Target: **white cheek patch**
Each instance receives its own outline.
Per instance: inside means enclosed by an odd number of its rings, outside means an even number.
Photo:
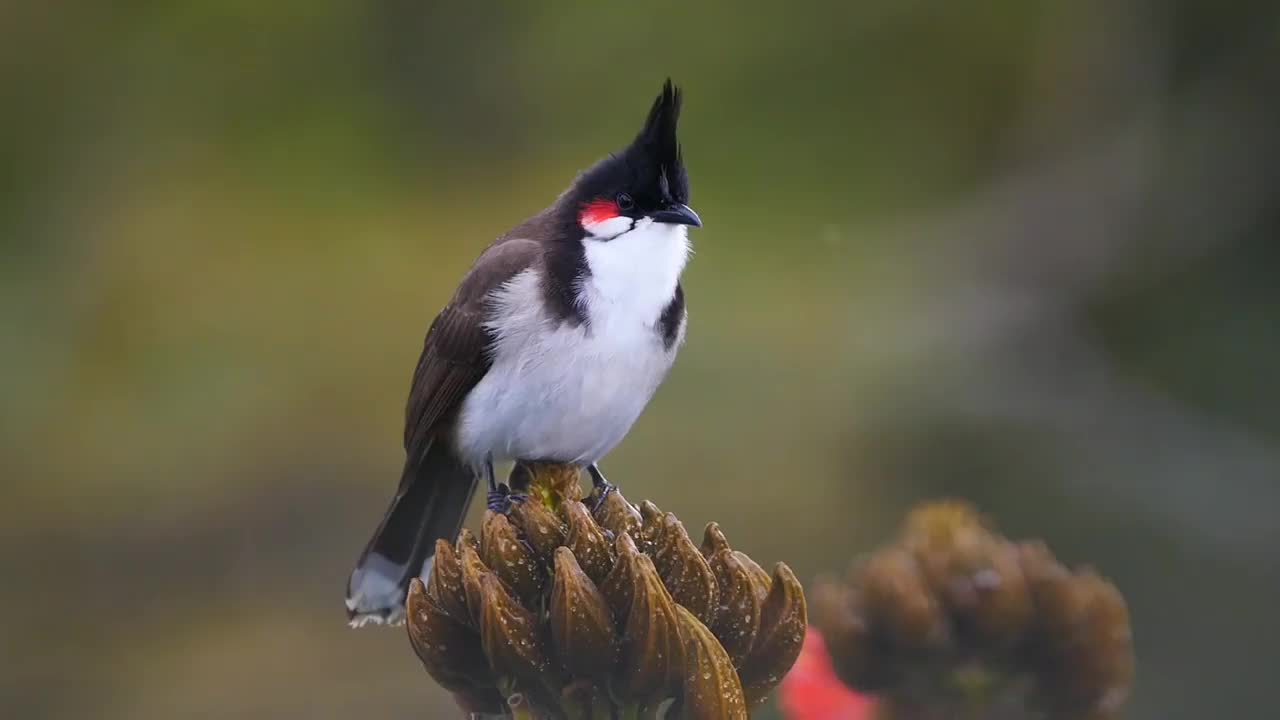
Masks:
[[[600,239],[610,239],[630,230],[633,222],[631,218],[624,216],[616,216],[601,220],[583,223],[583,228],[590,236]]]

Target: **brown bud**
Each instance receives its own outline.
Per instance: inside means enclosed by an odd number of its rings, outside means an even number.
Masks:
[[[638,548],[646,554],[651,553],[654,543],[663,529],[662,523],[663,513],[655,504],[647,500],[643,500],[639,508],[642,521],[642,525],[639,535],[635,538]]]
[[[495,707],[500,707],[501,701],[493,684],[488,662],[482,650],[479,635],[446,613],[426,590],[420,579],[414,578],[410,584],[407,600],[407,629],[411,645],[429,674],[442,686],[452,692],[465,694],[471,701],[486,700]]]
[[[1124,703],[1133,680],[1134,664],[1128,612],[1123,598],[1115,587],[1092,572],[1075,573],[1043,563],[1046,552],[1024,551],[1024,563],[1038,608],[1036,638],[1039,661],[1044,664],[1045,684],[1052,706],[1058,710],[1114,712]],[[1033,565],[1036,557],[1042,562]]]
[[[891,686],[898,680],[892,656],[882,651],[874,640],[855,588],[828,578],[817,582],[811,594],[812,622],[821,632],[837,675],[845,684],[865,692],[875,692]]]
[[[1129,608],[1118,588],[1098,577],[1099,586],[1089,617],[1089,629],[1082,647],[1091,648],[1088,659],[1079,659],[1093,679],[1092,684],[1098,691],[1092,707],[1099,714],[1118,715],[1128,701],[1134,678],[1133,630],[1129,618]]]
[[[1034,608],[1029,590],[1021,569],[1017,547],[1002,542],[993,544],[989,551],[987,567],[969,575],[968,580],[977,597],[977,602],[966,615],[978,636],[987,647],[1002,651],[1012,649],[1022,640],[1032,620]]]
[[[459,532],[455,545],[455,551],[460,554],[462,547],[467,546],[477,550],[479,549],[479,541],[471,530],[464,528]]]
[[[714,615],[713,631],[720,640],[735,666],[740,667],[754,644],[759,626],[763,596],[758,593],[751,571],[726,544],[709,558],[709,565],[717,582],[717,598],[718,606]]]
[[[745,720],[748,716],[742,685],[731,661],[720,643],[706,626],[690,611],[681,605],[676,605],[683,648],[683,689],[679,717],[694,720]]]
[[[446,540],[437,540],[432,569],[428,579],[427,591],[438,607],[456,621],[467,625],[473,629],[477,628],[469,611],[463,582],[461,561],[454,549]]]
[[[606,496],[603,502],[595,509],[594,518],[601,527],[611,532],[615,537],[625,532],[634,538],[638,537],[642,524],[642,519],[638,510],[627,501],[620,492],[615,491]]]
[[[1051,653],[1059,652],[1076,640],[1076,630],[1087,617],[1089,597],[1085,590],[1065,567],[1050,559],[1047,549],[1033,545],[1023,549],[1023,564],[1038,612],[1036,620],[1036,633]]]
[[[957,532],[968,529],[985,531],[986,524],[981,516],[973,506],[963,501],[944,500],[926,503],[912,509],[906,518],[903,531],[904,545],[912,549],[935,547],[949,544],[952,536]]]
[[[705,624],[709,625],[713,622],[718,600],[717,582],[709,565],[690,538],[685,528],[672,513],[666,513],[662,520],[662,528],[653,550],[654,563],[675,601],[688,609]]]
[[[471,624],[478,629],[482,604],[482,579],[492,573],[480,558],[478,549],[469,544],[461,544],[460,564],[462,571],[463,588],[467,599],[467,605],[471,620]]]
[[[740,670],[741,681],[749,703],[754,704],[764,699],[781,680],[799,656],[807,625],[807,610],[802,587],[792,571],[784,563],[778,563],[775,568],[770,591],[762,606],[758,633],[750,654]]]
[[[944,610],[933,595],[915,559],[908,551],[896,548],[889,548],[874,553],[862,567],[859,575],[861,591],[867,613],[883,626],[887,638],[895,646],[910,650],[942,647],[947,638],[947,618]]]
[[[938,501],[924,504],[913,509],[908,515],[904,525],[901,546],[913,553],[932,581],[929,565],[943,561],[956,553],[957,545],[971,544],[975,538],[988,536],[989,532],[974,509],[966,503],[955,501]]]
[[[971,507],[960,503],[943,502],[930,504],[913,512],[909,518],[904,542],[919,563],[931,588],[952,612],[960,630],[977,636],[971,640],[991,649],[1001,651],[1012,648],[1022,637],[1034,611],[1019,562],[1017,550],[1003,538],[994,535]]]
[[[1067,670],[1058,680],[1059,691],[1078,702],[1076,706],[1100,713],[1116,714],[1126,701],[1133,681],[1134,663],[1129,617],[1126,603],[1116,587],[1090,571],[1075,575],[1087,598],[1087,612],[1084,624],[1077,630],[1077,642],[1068,645],[1060,666]]]
[[[705,558],[709,559],[717,552],[722,550],[727,551],[732,551],[718,523],[711,522],[704,528],[704,538],[700,549]]]
[[[912,552],[930,586],[947,607],[964,617],[971,613],[981,600],[975,578],[988,574],[991,568],[991,556],[1000,541],[979,525],[969,524],[947,528],[933,527],[934,533],[926,542],[911,543],[910,537],[907,546]]]
[[[550,622],[552,642],[556,655],[572,676],[590,680],[601,686],[605,686],[615,666],[616,650],[613,619],[602,594],[579,566],[572,552],[567,548],[559,548],[555,555],[555,570],[550,603]]]
[[[748,555],[739,551],[733,551],[734,556],[741,562],[746,569],[751,580],[751,585],[762,605],[771,588],[771,579],[768,573]]]
[[[488,573],[481,580],[481,611],[479,620],[481,643],[491,668],[499,680],[499,686],[528,694],[536,705],[544,708],[556,706],[560,693],[558,677],[546,655],[540,641],[536,617],[511,596],[496,575]]]
[[[612,544],[602,529],[592,518],[584,505],[577,501],[565,501],[561,507],[561,513],[568,523],[569,529],[566,545],[572,552],[578,563],[590,578],[598,584],[603,582],[614,563],[614,553]]]
[[[599,587],[620,627],[623,625],[630,611],[635,580],[634,576],[635,572],[634,566],[639,555],[638,549],[629,534],[623,533],[615,540],[615,549],[616,559],[613,567]]]
[[[521,539],[516,529],[503,514],[486,511],[481,534],[481,558],[488,567],[494,571],[507,587],[528,608],[536,610],[544,581],[543,573],[532,551]]]
[[[567,530],[556,512],[531,496],[527,501],[513,504],[510,511],[511,520],[523,531],[526,540],[543,563],[550,563],[555,549],[565,544],[567,537]]]
[[[679,632],[676,606],[648,556],[628,552],[625,560],[630,566],[633,579],[632,597],[621,640],[621,658],[615,688],[622,697],[651,707],[674,695],[682,678],[683,647]],[[620,551],[619,564],[625,561]]]
[[[603,499],[592,514],[578,499],[577,469],[522,463],[512,481],[527,485],[529,498],[506,515],[486,513],[479,539],[464,530],[453,544],[437,542],[434,566],[426,583],[414,582],[409,601],[410,640],[431,675],[451,691],[463,712],[589,720],[633,714],[701,718],[745,718],[749,704],[763,697],[796,659],[805,618],[804,600],[792,573],[780,565],[772,578],[746,555],[733,550],[715,524],[708,525],[702,550],[695,546],[682,523],[648,501],[638,510],[616,492]]]
[[[1026,712],[1037,718],[1106,720],[1116,717],[1133,681],[1133,656],[1128,617],[1123,598],[1114,586],[1090,572],[1073,573],[1061,565],[1042,543],[1012,543],[988,527],[971,507],[957,503],[933,503],[914,511],[906,522],[901,544],[877,551],[844,583],[820,581],[813,591],[814,625],[822,632],[838,677],[861,692],[878,692],[895,717],[1021,717]]]

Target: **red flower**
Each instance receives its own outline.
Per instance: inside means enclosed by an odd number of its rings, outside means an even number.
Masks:
[[[816,628],[809,626],[799,658],[780,685],[780,701],[784,716],[789,720],[869,720],[873,717],[874,701],[872,697],[858,693],[843,684],[836,676],[822,636]]]

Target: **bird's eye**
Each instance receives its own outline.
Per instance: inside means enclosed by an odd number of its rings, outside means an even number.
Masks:
[[[632,210],[634,207],[634,199],[628,194],[624,192],[617,195],[615,200],[619,209],[624,212]]]

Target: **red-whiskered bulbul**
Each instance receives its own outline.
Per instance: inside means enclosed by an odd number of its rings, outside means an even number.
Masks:
[[[508,488],[495,482],[494,461],[551,461],[584,465],[603,494],[611,488],[595,464],[623,439],[667,374],[684,339],[687,315],[680,277],[690,253],[687,228],[702,224],[688,204],[689,184],[676,133],[682,95],[668,80],[653,104],[642,130],[629,145],[585,170],[553,204],[500,237],[481,254],[429,329],[411,385],[404,433],[405,461],[397,493],[349,578],[346,605],[352,625],[401,621],[410,578],[429,574],[436,539],[456,537],[481,474],[487,479],[489,507],[502,511],[511,500]]]

